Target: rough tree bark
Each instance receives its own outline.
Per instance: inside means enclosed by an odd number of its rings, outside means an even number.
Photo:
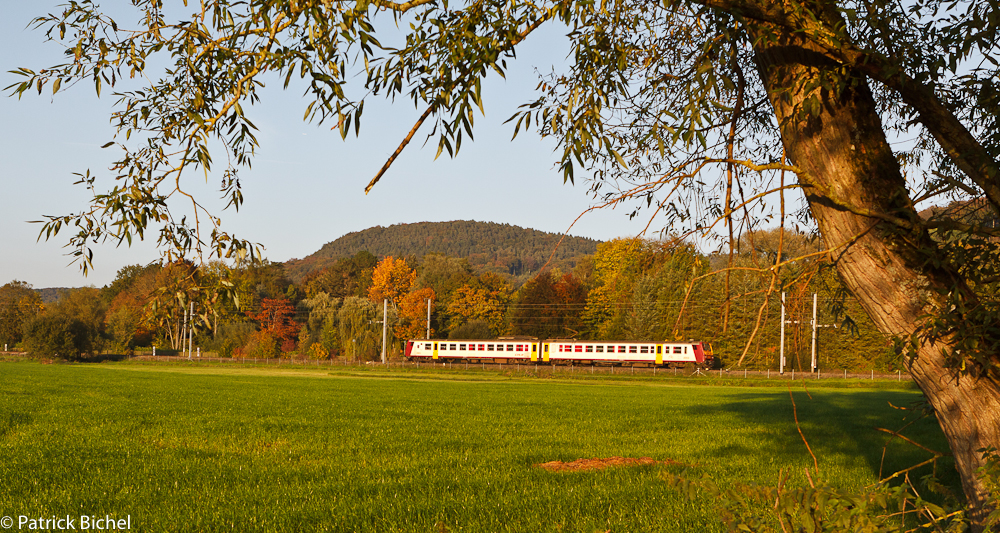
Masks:
[[[827,247],[836,247],[831,255],[843,280],[883,332],[907,338],[919,327],[924,316],[940,314],[945,306],[945,295],[956,290],[971,307],[977,300],[954,268],[937,259],[943,255],[922,226],[910,200],[899,165],[888,145],[872,93],[864,76],[834,62],[802,36],[762,22],[753,30],[755,61],[778,119],[783,144],[792,163],[800,169],[799,179]],[[979,450],[988,446],[1000,447],[1000,388],[994,371],[977,376],[974,367],[962,373],[947,367],[943,351],[950,347],[947,340],[921,344],[915,357],[906,361],[913,378],[931,403],[951,448],[971,510],[972,523],[981,524],[986,512],[986,492],[975,471],[984,464]],[[819,107],[813,107],[809,98],[819,98]],[[825,17],[840,17],[828,10]]]

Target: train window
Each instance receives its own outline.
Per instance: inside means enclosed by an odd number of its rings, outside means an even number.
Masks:
[[[549,346],[548,344],[544,344],[544,352],[548,353],[549,351]]]
[[[684,353],[686,354],[687,352],[687,348],[689,347],[685,346],[684,349]]]
[[[585,350],[587,353],[591,353],[594,351],[594,347],[591,345],[587,345]]]
[[[625,353],[626,351],[626,347],[624,346],[619,346],[618,349],[618,353]]]
[[[582,352],[583,350],[583,345],[576,345],[575,348],[575,352]]]
[[[658,345],[656,347],[656,352],[657,354],[661,354],[662,350],[662,346]]]
[[[531,350],[532,352],[536,352],[537,350],[537,346],[536,344],[532,344],[531,346]]]
[[[485,351],[485,345],[483,344],[479,344],[478,346],[478,350],[481,351]]]
[[[459,350],[466,350],[466,344],[459,344]]]
[[[449,346],[449,350],[455,350],[457,349],[457,345],[455,343],[451,343]]]
[[[596,352],[599,353],[603,353],[604,349],[604,346],[600,345],[596,346]]]
[[[425,350],[429,350],[432,349],[432,344],[430,343],[426,343],[425,346]]]
[[[494,351],[494,345],[492,344],[487,344],[487,351]]]
[[[682,348],[679,346],[675,346],[673,349],[673,353],[678,354],[682,353]]]
[[[629,346],[629,353],[637,353],[637,346],[633,345],[631,346]]]
[[[436,350],[438,349],[438,343],[433,343],[433,349]]]
[[[647,345],[646,347],[645,345],[640,347],[640,353],[647,354],[645,353],[649,353],[649,349]]]

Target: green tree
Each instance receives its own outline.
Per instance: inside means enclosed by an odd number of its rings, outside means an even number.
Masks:
[[[307,318],[304,330],[307,334],[305,345],[311,347],[318,342],[328,354],[339,354],[340,346],[338,331],[338,312],[343,299],[330,297],[326,292],[320,292],[312,297],[302,301],[301,305],[306,309]]]
[[[24,346],[29,355],[33,357],[55,357],[70,360],[79,360],[94,351],[95,333],[84,321],[61,314],[53,313],[35,316],[24,324]]]
[[[70,60],[53,68],[19,71],[26,79],[11,88],[17,94],[89,80],[98,90],[122,78],[154,78],[144,90],[122,93],[114,118],[119,143],[130,148],[115,165],[116,186],[78,214],[51,217],[42,230],[47,236],[71,226],[70,244],[87,267],[90,242],[104,238],[128,240],[161,221],[160,243],[184,254],[203,243],[213,255],[247,257],[254,247],[216,227],[216,216],[199,217],[213,228],[200,229],[174,217],[169,203],[182,178],[210,169],[214,145],[227,152],[222,190],[237,207],[242,200],[238,169],[248,164],[257,141],[244,104],[258,100],[262,75],[305,76],[310,84],[306,118],[333,122],[344,137],[359,127],[365,97],[408,98],[424,112],[369,186],[374,186],[419,128],[430,119],[439,151],[453,154],[471,134],[474,113],[482,104],[482,77],[504,71],[518,44],[543,24],[564,24],[571,50],[568,69],[543,78],[538,99],[525,105],[512,119],[514,131],[533,126],[560,142],[559,166],[569,181],[581,166],[592,179],[592,189],[613,204],[632,198],[665,217],[678,233],[706,231],[720,224],[732,236],[740,227],[773,217],[784,225],[788,189],[800,189],[809,208],[801,216],[813,220],[842,279],[883,333],[905,340],[907,368],[926,394],[949,440],[976,523],[981,525],[989,508],[987,491],[975,472],[985,464],[980,450],[1000,446],[1000,333],[995,290],[977,290],[996,283],[992,240],[997,230],[944,215],[923,220],[913,206],[923,200],[949,198],[982,200],[994,214],[1000,210],[1000,104],[995,81],[1000,75],[1000,18],[996,2],[921,0],[906,2],[703,0],[650,2],[467,2],[458,6],[432,0],[355,2],[250,1],[208,0],[189,18],[168,21],[158,0],[138,0],[140,28],[119,26],[89,2],[72,3],[60,14],[38,18],[37,25],[66,42]],[[375,34],[376,22],[409,21],[400,46],[382,46]],[[173,62],[160,80],[146,70],[158,54]],[[916,138],[913,148],[895,153],[888,137]],[[85,172],[81,181],[92,186],[95,178]]]
[[[44,310],[40,295],[34,291],[28,283],[15,280],[0,287],[0,345],[7,345],[7,349],[13,349],[21,341],[23,325]]]
[[[57,357],[71,360],[75,360],[101,353],[105,344],[105,327],[107,304],[100,296],[100,290],[92,287],[63,290],[58,301],[25,323],[23,327],[25,349],[33,356]]]
[[[342,345],[342,352],[348,359],[365,360],[373,360],[377,358],[379,348],[381,344],[381,329],[376,322],[381,309],[376,310],[376,306],[368,298],[350,297],[345,299],[338,312],[339,334]]]
[[[301,284],[305,289],[307,297],[312,297],[322,292],[336,298],[345,298],[351,296],[365,296],[372,279],[374,269],[378,262],[377,257],[367,251],[361,250],[351,257],[338,259],[332,266],[311,272],[303,278]]]

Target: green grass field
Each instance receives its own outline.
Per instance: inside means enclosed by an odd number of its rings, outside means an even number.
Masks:
[[[256,369],[121,364],[59,365],[0,363],[0,516],[130,516],[133,531],[362,531],[369,532],[722,531],[711,501],[690,502],[668,489],[659,477],[662,465],[587,472],[552,473],[532,466],[545,461],[614,456],[648,457],[692,463],[691,476],[707,473],[723,485],[734,482],[774,483],[781,468],[800,474],[812,461],[795,427],[787,389],[678,385],[674,382],[536,379],[481,375]],[[857,488],[877,481],[886,435],[873,427],[899,428],[907,414],[888,405],[907,406],[920,398],[913,391],[810,389],[811,398],[799,387],[794,394],[802,429],[819,458],[822,475],[840,486]],[[889,446],[882,470],[887,473],[926,459],[930,454],[898,441]],[[932,419],[907,429],[908,436],[937,450],[947,446]]]

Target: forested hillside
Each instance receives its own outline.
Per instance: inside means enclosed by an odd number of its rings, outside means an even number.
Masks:
[[[69,288],[61,287],[49,287],[51,288],[34,289],[39,295],[42,302],[46,304],[55,303],[59,299],[62,292],[70,290]]]
[[[505,224],[471,221],[403,223],[386,227],[379,226],[347,234],[323,246],[319,251],[302,259],[294,259],[285,263],[288,276],[297,283],[311,272],[334,264],[338,259],[351,257],[362,251],[367,251],[377,257],[389,256],[422,258],[425,254],[434,253],[467,259],[470,266],[476,271],[508,274],[515,277],[526,277],[538,271],[549,259],[555,249],[552,265],[563,270],[571,270],[580,256],[594,254],[599,241],[582,237],[566,236],[556,249],[562,235]]]

